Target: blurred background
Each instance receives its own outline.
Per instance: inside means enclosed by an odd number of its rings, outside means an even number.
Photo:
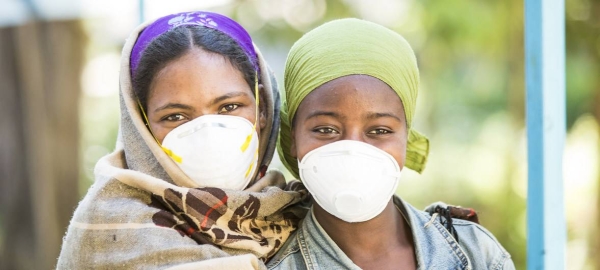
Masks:
[[[287,52],[293,43],[305,32],[329,20],[346,17],[358,17],[384,25],[403,35],[416,51],[421,71],[421,88],[415,126],[432,140],[430,159],[424,174],[405,172],[397,194],[420,209],[432,202],[439,201],[476,208],[483,225],[491,231],[511,254],[518,270],[526,268],[526,215],[527,173],[524,72],[523,1],[509,0],[472,1],[390,0],[365,1],[353,0],[180,0],[176,1],[146,0],[142,6],[139,1],[103,0],[0,0],[0,269],[48,269],[54,267],[68,222],[77,204],[93,181],[93,169],[97,160],[114,149],[119,122],[118,87],[120,53],[127,35],[144,19],[150,19],[176,12],[203,9],[222,13],[235,19],[248,30],[283,85],[283,69]],[[598,214],[600,181],[600,0],[567,0],[566,5],[567,138],[564,150],[564,189],[568,230],[567,269],[600,269],[600,218]],[[285,170],[276,159],[271,167]]]

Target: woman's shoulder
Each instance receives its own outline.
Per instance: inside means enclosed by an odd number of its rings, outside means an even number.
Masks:
[[[473,269],[514,269],[513,263],[509,254],[494,236],[494,235],[480,224],[465,219],[457,218],[451,218],[450,227],[446,216],[430,211],[420,211],[405,202],[406,208],[415,216],[410,220],[415,222],[416,229],[422,233],[415,233],[431,243],[435,246],[448,246],[457,252],[465,254]],[[438,233],[443,236],[438,238]],[[457,249],[452,248],[457,246]]]
[[[474,269],[515,269],[510,255],[490,231],[481,225],[470,221],[459,219],[453,219],[453,225],[457,233],[459,246],[468,254]]]
[[[476,241],[475,240],[481,243],[489,243],[491,244],[500,250],[507,253],[506,251],[491,232],[481,225],[473,222],[461,219],[453,218],[452,223],[456,230],[458,235],[459,233],[464,237],[460,237],[459,240],[472,241],[470,240]]]

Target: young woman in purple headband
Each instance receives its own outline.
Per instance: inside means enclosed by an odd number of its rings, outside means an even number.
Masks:
[[[64,240],[57,268],[62,269],[104,268],[109,269],[147,269],[175,267],[233,269],[263,269],[265,261],[275,254],[296,228],[299,220],[305,216],[307,209],[299,205],[308,195],[303,186],[296,181],[286,183],[280,173],[266,171],[274,152],[279,126],[279,96],[276,83],[264,59],[245,30],[233,20],[219,14],[208,12],[187,12],[166,16],[141,26],[132,33],[123,49],[120,75],[121,123],[115,151],[99,160],[95,168],[95,182],[77,208]]]

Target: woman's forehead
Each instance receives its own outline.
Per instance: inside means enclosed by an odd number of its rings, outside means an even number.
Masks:
[[[299,112],[304,109],[312,110],[319,109],[336,110],[343,114],[356,113],[360,112],[364,114],[368,112],[373,113],[386,112],[384,113],[404,114],[402,103],[399,96],[384,82],[376,78],[365,75],[350,75],[330,81],[320,86],[307,95],[300,105]]]

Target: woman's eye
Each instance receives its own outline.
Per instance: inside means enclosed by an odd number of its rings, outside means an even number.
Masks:
[[[179,114],[173,114],[168,116],[163,120],[174,122],[183,120],[186,118],[183,115]]]
[[[220,113],[225,113],[230,112],[238,108],[240,106],[237,104],[228,104],[224,106],[223,106],[219,112]]]
[[[331,134],[336,133],[338,132],[334,129],[326,127],[322,127],[324,128],[318,128],[314,129],[314,131],[319,133],[326,134]]]
[[[378,135],[391,133],[391,131],[384,129],[376,129],[369,131],[369,134],[374,134]]]

